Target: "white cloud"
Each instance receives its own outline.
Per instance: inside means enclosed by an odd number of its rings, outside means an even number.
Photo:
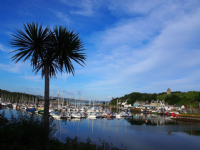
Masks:
[[[67,78],[73,76],[71,74],[65,73],[60,74],[62,73],[58,73],[57,75],[57,79],[59,79],[66,80]]]
[[[103,2],[101,1],[83,0],[85,1],[72,1],[74,2],[67,0],[61,0],[63,3],[71,7],[72,8],[74,9],[70,10],[70,12],[72,15],[76,15],[87,16],[87,17],[92,16],[97,13],[97,9],[98,9],[102,6]]]
[[[159,0],[150,1],[146,0],[148,1],[136,0],[124,0],[122,1],[110,1],[109,9],[115,13],[116,15],[120,15],[121,12],[134,14],[134,13],[145,14],[149,13],[152,9],[155,9],[153,8],[160,6],[158,5],[164,2]]]
[[[112,13],[118,17],[120,16],[124,16],[131,15],[135,17],[140,17],[140,15],[144,16],[148,16],[154,14],[152,13],[156,13],[157,17],[158,15],[160,20],[161,18],[165,19],[169,17],[166,17],[166,15],[168,16],[170,15],[175,16],[173,15],[179,14],[179,15],[185,12],[189,12],[192,11],[199,6],[199,2],[198,0],[188,1],[175,1],[161,0],[163,1],[157,0],[152,1],[146,0],[125,0],[121,1],[110,1],[108,7],[111,11]]]
[[[0,50],[4,52],[11,52],[13,50],[5,46],[0,43]]]
[[[1,64],[0,62],[0,69],[10,72],[16,73],[20,73],[20,72],[24,65],[23,63],[16,63],[18,64],[11,63],[4,65],[6,64]]]
[[[0,33],[5,35],[11,38],[12,38],[12,36],[13,32],[5,30],[0,29]]]
[[[86,1],[83,2],[83,0],[80,4],[79,6],[78,4],[78,10],[74,10],[70,11],[71,14],[75,14],[85,16],[92,16],[94,12],[92,7],[93,5],[91,1],[86,0]]]
[[[115,88],[118,89],[121,87],[135,90],[134,86],[137,86],[139,90],[147,88],[151,91],[157,92],[159,89],[155,87],[150,88],[147,86],[155,82],[164,83],[166,80],[172,81],[170,85],[175,87],[183,88],[181,81],[188,80],[188,78],[182,78],[182,76],[189,76],[195,73],[196,70],[200,69],[200,59],[198,58],[200,55],[200,39],[198,38],[200,34],[200,7],[195,6],[189,11],[185,11],[187,4],[180,5],[180,6],[171,4],[168,8],[163,3],[162,9],[155,9],[150,10],[153,6],[149,6],[149,13],[138,19],[133,19],[123,20],[102,32],[93,34],[92,40],[95,39],[96,47],[99,47],[99,54],[94,59],[90,59],[88,69],[83,70],[85,74],[96,74],[96,79],[87,85],[88,88],[95,87],[102,90],[105,89],[111,89]],[[189,80],[188,88],[193,86],[197,87],[195,81]],[[169,85],[167,84],[163,85],[163,87]],[[184,9],[180,7],[184,5]],[[174,12],[168,12],[172,10]]]
[[[42,80],[45,80],[41,78],[41,75],[37,75],[31,76],[33,75],[30,76],[29,74],[28,76],[26,72],[25,76],[20,76],[23,78],[31,81],[38,82],[45,82]]]
[[[61,20],[67,22],[65,23],[69,24],[73,22],[69,19],[68,15],[62,12],[54,12],[56,16],[60,18]]]

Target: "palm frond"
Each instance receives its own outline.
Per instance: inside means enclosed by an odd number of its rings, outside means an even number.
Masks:
[[[28,24],[24,24],[23,29],[24,27],[24,32],[19,29],[16,29],[17,34],[12,34],[13,38],[10,42],[11,46],[16,47],[18,47],[19,48],[15,50],[10,53],[19,52],[12,57],[11,56],[12,60],[16,60],[16,64],[19,60],[25,61],[29,59],[35,60],[31,62],[34,63],[32,62],[36,63],[38,61],[39,57],[43,59],[43,52],[48,44],[49,38],[49,29],[47,26],[43,31],[42,26],[43,25],[38,26],[38,23],[26,23]]]
[[[57,58],[61,68],[63,68],[64,67],[66,72],[68,73],[72,73],[74,76],[75,70],[71,61],[72,60],[73,60],[80,65],[83,66],[85,65],[86,57],[87,56],[83,53],[80,52],[84,51],[83,47],[84,47],[83,43],[79,37],[78,33],[76,33],[73,31],[68,30],[66,27],[59,26],[58,28],[57,25],[54,29],[54,41],[53,41],[55,48],[55,54],[53,58]]]
[[[84,67],[86,59],[86,55],[82,52],[86,49],[83,49],[84,45],[80,38],[79,39],[79,34],[69,30],[65,27],[60,26],[58,27],[56,26],[52,32],[48,27],[43,29],[42,25],[38,25],[38,23],[31,23],[23,24],[24,31],[19,30],[21,29],[16,29],[16,34],[12,34],[13,38],[10,42],[11,46],[18,48],[10,53],[17,53],[10,58],[15,62],[31,60],[31,64],[33,67],[33,71],[37,74],[40,70],[42,78],[43,78],[45,74],[44,66],[48,63],[49,77],[56,77],[57,72],[65,72],[75,74],[75,69],[72,63],[72,60]]]

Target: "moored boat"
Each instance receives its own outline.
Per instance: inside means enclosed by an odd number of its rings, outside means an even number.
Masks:
[[[74,118],[81,118],[81,114],[79,113],[75,113],[75,112],[71,114],[71,117]]]
[[[96,116],[95,113],[89,113],[87,117],[90,118],[95,118],[96,120]]]
[[[116,118],[120,118],[121,116],[120,112],[119,114],[118,112],[116,115]]]
[[[147,110],[147,114],[151,114],[151,110]]]
[[[179,116],[179,112],[175,112],[174,115],[174,117],[178,117]]]
[[[107,113],[107,118],[112,118],[112,114],[111,113]]]
[[[147,114],[147,110],[143,110],[142,113]]]
[[[12,103],[13,109],[17,109],[17,104],[14,103],[13,105]]]
[[[38,114],[43,115],[44,114],[44,110],[38,110]]]
[[[152,110],[151,113],[153,114],[157,114],[157,111],[156,110]]]
[[[174,112],[170,112],[170,114],[169,112],[170,116],[174,117]]]
[[[161,107],[162,108],[159,108],[157,113],[160,115],[164,115],[166,110],[165,109]]]

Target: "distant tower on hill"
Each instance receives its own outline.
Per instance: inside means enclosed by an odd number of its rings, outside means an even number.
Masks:
[[[167,90],[167,94],[171,94],[171,89],[169,87]]]

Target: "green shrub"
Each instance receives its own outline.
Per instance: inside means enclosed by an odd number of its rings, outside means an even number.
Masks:
[[[52,135],[47,132],[53,133],[53,126],[52,121],[54,121],[50,119],[50,125],[51,125],[49,129],[44,126],[44,120],[39,117],[35,115],[30,115],[25,112],[21,111],[17,111],[17,118],[13,115],[12,111],[10,111],[11,115],[11,117],[6,125],[3,125],[0,129],[0,149],[13,150],[18,150],[16,149],[24,150],[28,149],[31,150],[38,149],[36,150],[44,149],[45,147],[45,143],[49,142],[45,135],[49,135],[50,140]],[[4,112],[2,112],[1,115],[3,118]]]

